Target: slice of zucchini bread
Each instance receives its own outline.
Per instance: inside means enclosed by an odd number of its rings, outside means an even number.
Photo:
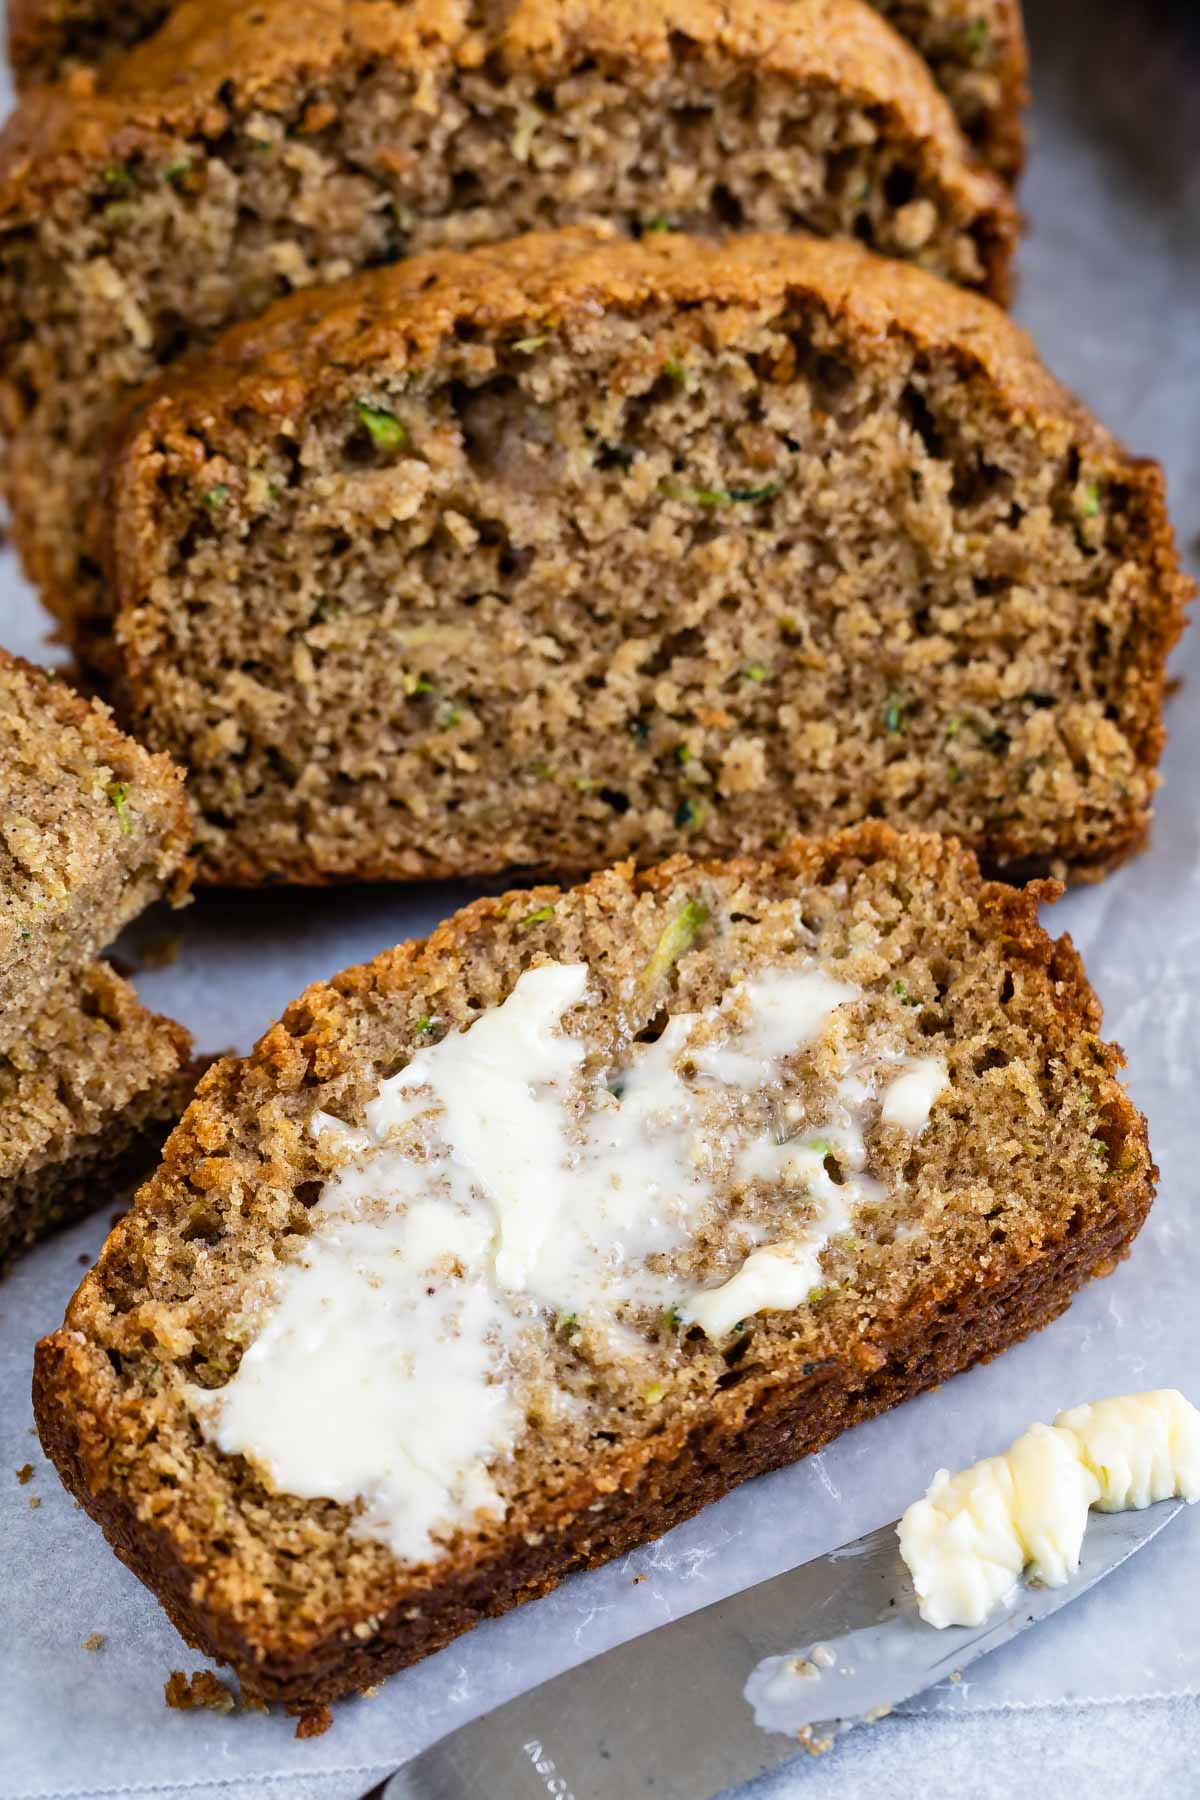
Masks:
[[[281,304],[145,399],[119,452],[111,506],[125,700],[138,732],[189,767],[204,878],[239,883],[474,874],[515,866],[584,873],[627,854],[736,853],[875,816],[964,836],[995,869],[1100,871],[1143,841],[1157,776],[1165,653],[1178,632],[1183,594],[1157,467],[1131,458],[1047,375],[1025,337],[983,300],[848,244],[749,236],[719,246],[675,236],[600,243],[570,232],[419,259]]]
[[[974,859],[951,842],[874,825],[757,860],[616,868],[569,892],[549,887],[478,901],[418,942],[307,990],[245,1060],[217,1064],[35,1363],[35,1412],[43,1444],[69,1486],[194,1645],[231,1664],[252,1694],[311,1705],[371,1684],[471,1626],[661,1532],[744,1478],[814,1451],[843,1429],[988,1356],[1057,1316],[1086,1277],[1110,1270],[1141,1226],[1154,1186],[1143,1122],[1117,1081],[1120,1053],[1099,1039],[1100,1011],[1068,939],[1052,942],[1036,923],[1038,892],[982,883]]]
[[[162,755],[152,755],[115,727],[106,706],[80,697],[62,680],[0,651],[0,1052],[21,1038],[67,970],[77,970],[110,943],[129,921],[168,890],[180,900],[186,891],[192,823],[180,769]]]
[[[1022,158],[1021,112],[1025,103],[1026,58],[1020,0],[873,0],[877,6],[923,55],[954,107],[962,129],[988,163],[1007,178],[1017,175]],[[168,0],[20,0],[8,0],[10,58],[20,83],[52,80],[72,70],[109,60],[158,30],[173,8]]]
[[[951,102],[962,129],[986,163],[1008,180],[1016,180],[1022,169],[1025,148],[1023,116],[1028,100],[1028,56],[1021,0],[873,0],[894,28],[912,40]]]
[[[180,1026],[143,1008],[132,988],[102,961],[60,979],[22,1036],[0,1055],[0,1268],[47,1233],[123,1196],[151,1165],[195,1085],[188,1035]]]
[[[109,614],[94,551],[104,509],[95,478],[115,413],[140,382],[232,320],[256,315],[277,296],[442,242],[464,245],[532,228],[603,217],[631,230],[795,228],[860,236],[876,247],[1002,297],[1016,226],[1011,196],[974,160],[923,63],[864,0],[542,0],[473,10],[449,0],[266,0],[193,0],[82,96],[71,82],[30,93],[0,139],[0,416],[7,442],[4,482],[25,567],[84,652],[103,664]]]

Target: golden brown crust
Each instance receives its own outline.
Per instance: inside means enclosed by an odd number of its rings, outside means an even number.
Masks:
[[[1029,337],[992,303],[911,266],[875,255],[857,244],[798,235],[746,234],[716,244],[672,232],[627,242],[579,228],[540,233],[466,252],[434,251],[277,301],[263,316],[229,328],[204,358],[180,366],[141,396],[113,453],[120,478],[157,435],[184,453],[189,425],[218,418],[227,429],[245,407],[258,419],[285,420],[344,383],[347,373],[386,360],[418,368],[430,363],[457,327],[501,333],[551,317],[567,325],[586,319],[595,308],[634,314],[653,301],[680,309],[706,301],[753,309],[794,296],[814,299],[865,344],[903,335],[924,355],[954,357],[965,374],[980,373],[994,386],[1000,402],[1039,425],[1066,424],[1097,448],[1112,452],[1116,442],[1081,402],[1048,372]],[[1129,461],[1144,472],[1148,514],[1160,532],[1163,485],[1156,464]],[[1174,546],[1168,530],[1164,548],[1174,571]],[[124,515],[115,529],[133,535]]]
[[[770,860],[698,867],[681,858],[638,876],[626,868],[597,877],[570,896],[570,921],[592,930],[616,891],[655,898],[707,877],[741,894],[793,882],[804,891],[851,882],[877,868],[884,887],[937,894],[972,920],[973,940],[995,952],[1037,1021],[1049,1065],[1072,1058],[1087,1077],[1107,1151],[1105,1178],[1040,1199],[1043,1224],[1033,1235],[998,1231],[985,1256],[927,1264],[917,1287],[808,1361],[781,1351],[752,1364],[699,1409],[679,1410],[661,1430],[607,1450],[542,1497],[499,1539],[408,1573],[397,1565],[367,1592],[343,1593],[289,1621],[259,1607],[261,1565],[234,1590],[216,1574],[210,1536],[171,1523],[178,1498],[175,1476],[158,1506],[128,1457],[148,1425],[140,1399],[105,1351],[106,1320],[130,1307],[134,1332],[154,1327],[153,1313],[138,1301],[147,1225],[164,1234],[180,1197],[239,1191],[228,1128],[239,1104],[261,1117],[308,1084],[337,1078],[353,1057],[353,1021],[372,1008],[414,1003],[440,980],[442,994],[505,918],[506,899],[482,899],[440,927],[426,944],[406,945],[302,995],[243,1063],[224,1062],[211,1071],[165,1151],[163,1168],[138,1197],[136,1215],[116,1228],[71,1305],[64,1326],[38,1347],[33,1394],[41,1440],[71,1490],[101,1525],[120,1557],[153,1588],[188,1641],[233,1664],[248,1691],[294,1704],[317,1704],[368,1684],[443,1644],[481,1619],[548,1590],[573,1569],[596,1564],[657,1534],[746,1477],[815,1450],[843,1429],[984,1358],[1055,1318],[1087,1276],[1108,1271],[1134,1238],[1150,1204],[1155,1177],[1142,1120],[1116,1080],[1121,1054],[1095,1037],[1100,1011],[1070,941],[1052,942],[1037,923],[1037,903],[1053,889],[1017,891],[981,881],[971,856],[932,837],[904,839],[881,825],[819,841],[800,840]],[[521,909],[560,898],[543,890],[520,895]],[[271,1166],[263,1180],[290,1183],[297,1174]]]
[[[917,361],[950,363],[965,382],[982,379],[1001,413],[1055,446],[1068,434],[1080,458],[1096,460],[1126,490],[1139,586],[1121,695],[1123,726],[1141,768],[1152,773],[1162,753],[1166,656],[1180,633],[1192,585],[1180,570],[1159,466],[1130,456],[1046,370],[1027,336],[990,303],[905,265],[875,256],[855,244],[796,237],[743,236],[718,245],[671,234],[632,243],[575,230],[540,234],[466,253],[436,252],[281,301],[263,316],[226,332],[210,356],[183,366],[144,394],[112,456],[107,556],[116,603],[123,690],[132,715],[153,732],[155,668],[138,613],[161,573],[158,540],[164,471],[199,488],[213,441],[232,467],[251,464],[256,436],[314,414],[344,395],[358,371],[424,369],[463,332],[504,341],[553,327],[567,331],[603,312],[634,315],[651,306],[678,313],[706,305],[768,310],[798,301],[817,305],[863,350],[903,339]],[[1068,827],[1050,855],[1016,824],[993,826],[979,847],[991,869],[1016,877],[1067,872],[1075,880],[1095,880],[1142,847],[1149,828],[1149,810],[1134,799],[1115,805],[1103,842],[1081,820],[1075,837]],[[204,880],[253,886],[269,872],[230,830],[206,855]],[[347,873],[357,878],[454,876],[464,869],[413,849],[408,866],[359,860]],[[512,860],[498,841],[470,872],[493,873]],[[557,874],[586,874],[586,859],[556,861]],[[340,878],[315,863],[300,878],[316,882]]]

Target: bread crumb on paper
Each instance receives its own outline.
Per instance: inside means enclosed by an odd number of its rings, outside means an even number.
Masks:
[[[172,1671],[165,1685],[164,1698],[168,1708],[185,1711],[203,1709],[222,1714],[232,1713],[236,1707],[236,1698],[232,1690],[210,1671],[201,1669],[188,1676],[181,1670]]]
[[[319,1737],[329,1730],[333,1722],[332,1708],[327,1704],[305,1709],[299,1716],[295,1733],[296,1739],[305,1739]]]

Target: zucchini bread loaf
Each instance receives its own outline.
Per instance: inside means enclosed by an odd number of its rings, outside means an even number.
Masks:
[[[109,617],[95,556],[103,509],[95,480],[115,413],[138,384],[232,320],[255,315],[279,295],[444,241],[465,245],[530,228],[602,216],[630,229],[765,227],[858,235],[883,250],[1002,297],[1015,230],[1013,203],[1000,181],[977,166],[922,62],[864,0],[537,0],[475,13],[451,0],[257,0],[193,0],[82,96],[71,82],[30,93],[0,139],[0,418],[7,440],[4,482],[25,567],[84,652],[103,664]]]
[[[188,1034],[174,1022],[148,1013],[130,986],[103,962],[67,973],[43,999],[35,1019],[0,1058],[0,1273],[12,1257],[54,1229],[124,1196],[150,1165],[195,1086]]]
[[[84,967],[135,916],[169,889],[180,899],[186,888],[192,823],[181,772],[163,755],[151,755],[116,728],[105,706],[81,698],[65,682],[0,651],[0,1052],[22,1038],[66,973]]]
[[[742,1479],[817,1449],[841,1430],[998,1351],[1057,1316],[1081,1282],[1123,1255],[1150,1205],[1154,1177],[1142,1122],[1117,1081],[1119,1053],[1099,1040],[1099,1009],[1068,939],[1052,942],[1036,924],[1037,891],[982,884],[972,856],[944,840],[871,826],[760,860],[708,865],[678,858],[640,877],[625,865],[567,893],[550,887],[479,901],[418,942],[306,991],[247,1058],[210,1069],[163,1158],[36,1359],[35,1410],[42,1441],[66,1482],[192,1644],[231,1664],[249,1692],[303,1706],[365,1687],[492,1615],[661,1532]]]
[[[878,7],[923,55],[952,102],[963,129],[987,161],[1006,177],[1018,173],[1022,152],[1021,113],[1025,100],[1025,48],[1019,0],[874,0]],[[108,60],[157,30],[173,7],[166,0],[8,0],[10,57],[20,82],[54,79],[68,70]]]
[[[1099,871],[1142,842],[1156,780],[1165,653],[1178,632],[1183,594],[1157,467],[1131,459],[1045,372],[1025,338],[987,302],[850,245],[795,238],[592,240],[566,232],[464,254],[434,253],[286,303],[238,330],[144,401],[117,456],[111,507],[124,700],[139,733],[189,766],[203,877],[233,883],[477,874],[514,865],[583,873],[627,854],[736,853],[874,816],[964,836],[998,869]]]

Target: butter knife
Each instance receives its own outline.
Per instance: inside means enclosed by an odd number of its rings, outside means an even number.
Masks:
[[[934,1629],[920,1619],[909,1573],[900,1559],[894,1524],[599,1655],[449,1734],[371,1791],[366,1800],[694,1800],[710,1800],[807,1751],[822,1751],[853,1724],[880,1718],[901,1701],[951,1676],[1080,1595],[1149,1541],[1181,1510],[1181,1502],[1164,1502],[1145,1511],[1091,1515],[1077,1575],[1057,1589],[1025,1585],[981,1627]]]

